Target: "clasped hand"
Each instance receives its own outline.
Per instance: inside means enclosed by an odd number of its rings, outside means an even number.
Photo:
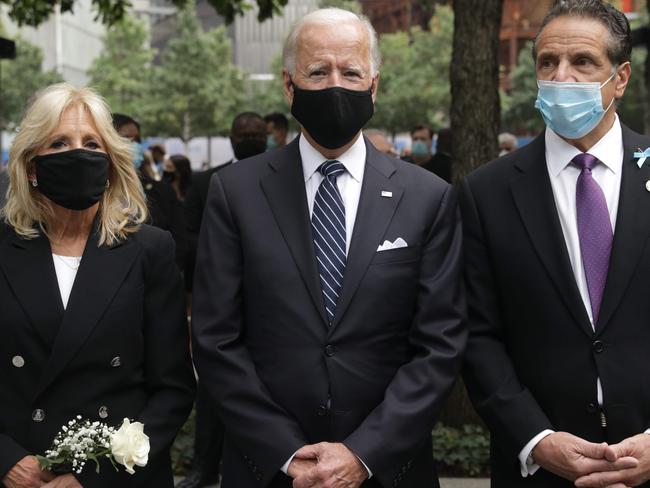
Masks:
[[[354,453],[341,443],[331,443],[323,442],[317,444],[304,446],[295,455],[288,468],[288,473],[293,479],[293,488],[358,488],[368,476],[368,472]]]
[[[592,443],[570,434],[563,432],[557,432],[549,435],[537,444],[532,453],[534,461],[545,469],[557,475],[575,482],[575,486],[582,488],[625,488],[638,486],[650,478],[650,435],[642,434],[624,440],[618,444],[610,445],[606,443]]]

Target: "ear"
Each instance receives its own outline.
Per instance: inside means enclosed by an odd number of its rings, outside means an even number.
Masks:
[[[373,79],[372,85],[371,87],[371,91],[373,103],[377,102],[376,101],[377,93],[380,80],[380,73],[378,72]]]
[[[616,74],[613,81],[615,82],[615,97],[618,101],[622,98],[630,79],[631,73],[631,62],[627,62],[617,68]]]
[[[283,89],[285,98],[291,108],[293,101],[293,87],[290,73],[285,69],[283,69]]]

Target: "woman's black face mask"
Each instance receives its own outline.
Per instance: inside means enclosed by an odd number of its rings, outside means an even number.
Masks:
[[[46,197],[62,207],[73,210],[84,210],[92,206],[100,200],[106,188],[108,180],[109,156],[102,152],[93,151],[82,149],[76,149],[68,151],[38,156],[33,159],[36,171],[37,189]]]

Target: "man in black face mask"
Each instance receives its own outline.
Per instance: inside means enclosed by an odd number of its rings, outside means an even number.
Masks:
[[[360,133],[372,115],[379,81],[377,38],[368,20],[341,9],[321,9],[302,17],[289,35],[284,50],[284,90],[292,113],[302,128],[301,135],[284,148],[268,152],[215,174],[211,183],[198,250],[193,315],[193,352],[201,383],[216,400],[226,429],[222,487],[366,487],[395,486],[438,487],[432,456],[431,429],[458,372],[466,337],[463,325],[463,297],[460,282],[460,233],[455,196],[450,186],[428,171],[379,152]]]

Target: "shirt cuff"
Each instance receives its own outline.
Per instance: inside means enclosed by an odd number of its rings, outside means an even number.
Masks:
[[[541,467],[535,463],[532,457],[532,452],[535,447],[542,439],[555,432],[551,430],[547,429],[538,434],[529,441],[519,453],[518,458],[520,463],[521,475],[523,477],[531,476]]]
[[[369,468],[361,458],[355,455],[357,458],[362,464],[366,470],[368,474],[368,479],[370,479],[373,475],[372,471]]]
[[[650,428],[646,430],[643,432],[646,434],[650,434]]]
[[[293,460],[295,456],[298,451],[295,451],[291,456],[281,468],[281,471],[286,475],[288,475],[288,468],[292,460]]]

